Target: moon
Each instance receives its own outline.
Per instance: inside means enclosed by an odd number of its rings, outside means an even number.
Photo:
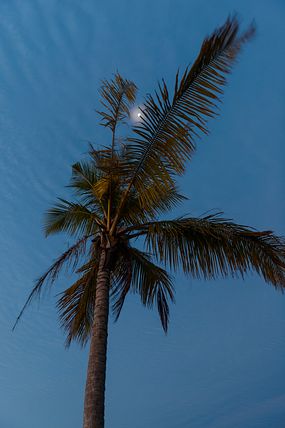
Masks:
[[[132,122],[137,123],[141,121],[143,116],[143,114],[141,110],[144,107],[142,106],[136,106],[138,107],[134,107],[130,112],[130,118]]]

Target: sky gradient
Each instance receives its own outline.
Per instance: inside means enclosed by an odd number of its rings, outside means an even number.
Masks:
[[[226,88],[220,117],[210,123],[211,135],[198,141],[198,150],[180,183],[182,192],[190,198],[177,213],[198,216],[210,210],[224,211],[226,217],[258,229],[272,229],[279,235],[285,235],[284,167],[285,161],[284,135],[285,131],[284,35],[285,4],[283,0],[227,0],[211,1],[175,0],[100,2],[89,0],[3,0],[0,4],[0,113],[1,145],[0,168],[1,195],[0,250],[1,257],[0,342],[0,428],[77,428],[81,426],[87,353],[75,344],[65,351],[63,334],[59,327],[55,306],[56,294],[69,285],[69,277],[63,275],[57,286],[44,296],[39,305],[35,302],[28,310],[13,334],[11,328],[35,280],[71,242],[65,235],[45,239],[42,232],[43,212],[60,196],[66,196],[72,163],[83,158],[89,144],[105,144],[109,135],[98,124],[98,89],[103,78],[110,78],[116,70],[139,86],[139,102],[146,93],[153,91],[162,76],[171,85],[177,70],[193,62],[204,37],[225,20],[229,13],[237,12],[245,26],[255,19],[258,34],[245,48]],[[110,323],[107,379],[106,428],[241,428],[280,428],[285,426],[285,297],[253,274],[243,280],[223,279],[213,282],[193,281],[177,274],[176,306],[172,306],[169,334],[164,336],[157,314],[142,308],[135,295],[128,298],[118,323]]]

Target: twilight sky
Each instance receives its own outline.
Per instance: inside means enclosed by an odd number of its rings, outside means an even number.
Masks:
[[[97,124],[98,90],[101,79],[111,77],[116,70],[138,84],[141,101],[145,93],[153,91],[161,77],[172,83],[178,66],[182,68],[193,61],[203,38],[224,21],[229,13],[237,11],[245,26],[254,18],[258,29],[257,36],[244,50],[226,89],[220,118],[210,123],[211,135],[198,143],[198,150],[181,183],[181,190],[190,197],[178,213],[198,216],[209,210],[223,210],[226,216],[240,223],[285,234],[284,168],[285,160],[284,136],[285,132],[284,35],[285,4],[283,0],[143,0],[100,1],[90,0],[2,0],[0,4],[0,128],[1,132],[0,181],[0,227],[1,279],[0,318],[0,428],[77,428],[81,425],[87,353],[75,344],[68,350],[64,350],[64,337],[59,328],[55,307],[56,295],[70,283],[66,275],[39,304],[34,303],[28,310],[14,333],[10,330],[34,281],[71,242],[64,236],[45,239],[42,232],[43,213],[58,196],[66,196],[72,162],[83,158],[88,141],[103,145],[109,135]],[[130,295],[118,324],[110,323],[107,381],[106,428],[241,428],[280,428],[285,426],[285,297],[253,274],[242,280],[222,279],[215,282],[192,281],[177,275],[176,305],[171,307],[171,322],[168,336],[164,335],[156,314],[141,307],[136,297]]]

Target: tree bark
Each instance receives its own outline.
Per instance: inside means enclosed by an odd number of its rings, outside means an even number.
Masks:
[[[106,263],[107,257],[107,250],[102,248],[97,276],[95,310],[93,323],[91,333],[90,349],[89,356],[85,392],[83,428],[104,428],[105,389],[106,367],[107,340],[108,330],[109,298],[110,269]]]

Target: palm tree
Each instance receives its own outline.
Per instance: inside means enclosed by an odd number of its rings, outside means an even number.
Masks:
[[[204,40],[199,55],[191,68],[187,68],[181,77],[177,73],[172,97],[164,80],[154,96],[149,95],[140,111],[140,120],[131,126],[131,135],[127,138],[118,137],[119,125],[127,121],[136,98],[136,87],[134,83],[116,74],[113,80],[103,82],[101,90],[103,109],[100,113],[103,125],[111,131],[111,140],[109,145],[96,150],[91,146],[88,159],[73,165],[70,186],[75,196],[74,202],[59,199],[56,205],[48,211],[45,220],[46,236],[63,231],[75,238],[76,242],[55,261],[44,275],[39,278],[28,298],[23,310],[35,296],[40,294],[44,286],[55,282],[63,266],[67,264],[77,275],[76,281],[62,293],[58,301],[58,307],[61,324],[67,334],[66,345],[75,340],[84,345],[90,340],[90,348],[85,395],[83,428],[103,428],[107,342],[109,310],[109,298],[114,318],[118,319],[128,292],[138,293],[144,306],[157,308],[163,329],[167,331],[169,316],[169,302],[174,300],[173,280],[169,273],[182,269],[190,277],[212,279],[220,276],[234,275],[243,277],[246,272],[255,271],[277,289],[283,290],[285,286],[285,242],[270,231],[258,232],[246,226],[242,226],[223,218],[221,213],[195,218],[185,216],[168,220],[164,215],[186,198],[179,193],[175,179],[184,172],[186,163],[192,156],[195,150],[195,138],[202,133],[207,134],[207,118],[216,116],[217,104],[228,74],[242,47],[254,34],[253,25],[240,35],[238,20],[233,16]],[[139,248],[134,246],[139,241]]]

